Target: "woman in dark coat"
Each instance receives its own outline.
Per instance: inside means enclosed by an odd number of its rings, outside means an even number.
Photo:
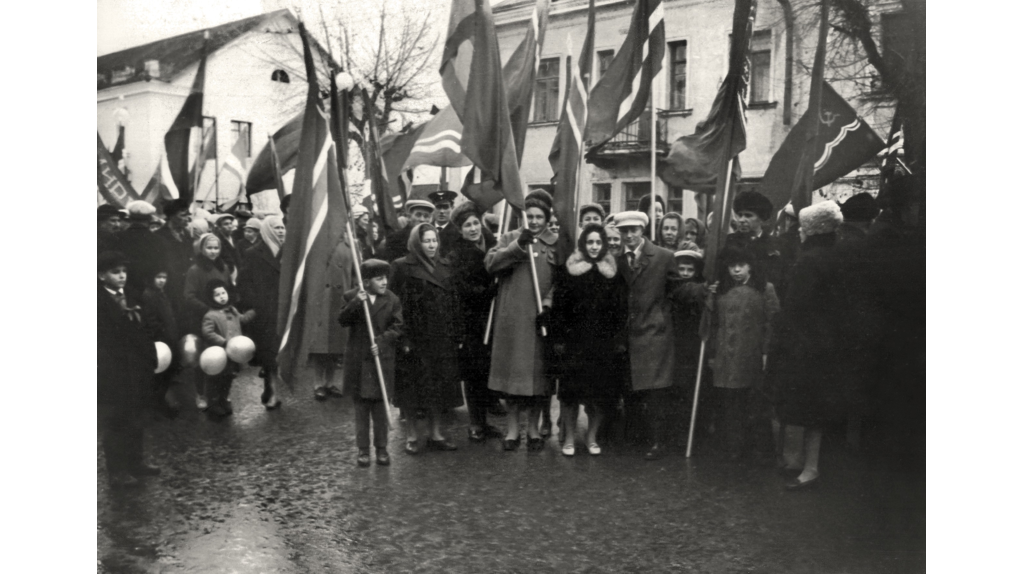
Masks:
[[[835,230],[842,221],[840,209],[833,201],[825,201],[803,209],[800,214],[801,251],[790,277],[789,288],[778,322],[776,342],[769,354],[768,379],[774,389],[777,414],[782,425],[804,427],[804,465],[799,476],[786,485],[793,490],[805,488],[815,482],[819,476],[818,459],[823,427],[832,421],[843,420],[847,413],[844,398],[842,362],[837,359],[841,352],[842,328],[840,299],[838,294],[836,257],[834,251],[836,237]]]
[[[265,387],[260,399],[268,410],[276,408],[282,404],[276,395],[277,355],[279,348],[279,338],[277,332],[277,321],[281,255],[281,247],[285,238],[286,228],[279,216],[269,216],[260,223],[260,241],[245,251],[238,277],[238,289],[241,301],[256,312],[256,317],[248,326],[256,346],[256,360],[261,367]]]
[[[483,344],[491,303],[497,292],[496,283],[486,270],[484,259],[488,250],[496,245],[497,241],[483,225],[481,212],[473,202],[467,201],[456,207],[451,216],[453,227],[461,233],[452,243],[448,257],[451,268],[451,280],[459,301],[463,337],[459,358],[459,371],[464,384],[470,420],[469,439],[475,442],[483,442],[488,434],[497,432],[488,428],[486,418],[488,408],[494,401],[492,393],[487,386],[491,355],[489,346]]]
[[[426,435],[426,446],[434,450],[455,450],[456,446],[441,434],[441,411],[462,405],[462,396],[458,383],[457,342],[460,337],[457,299],[450,280],[450,270],[446,261],[438,257],[439,245],[436,227],[423,222],[412,229],[408,242],[409,253],[392,263],[391,289],[400,299],[406,326],[397,363],[394,404],[404,411],[408,420],[407,453],[416,454],[420,451],[419,436]],[[418,427],[423,420],[429,420],[429,431],[421,433]]]
[[[597,440],[597,434],[605,413],[612,409],[622,390],[626,367],[625,358],[627,339],[626,331],[628,311],[627,285],[608,249],[607,237],[601,224],[588,224],[578,238],[577,249],[556,272],[553,289],[551,342],[562,363],[558,395],[561,403],[562,423],[566,429],[562,453],[568,457],[575,454],[575,429],[579,404],[585,405],[588,416],[587,449],[593,456],[601,453]]]

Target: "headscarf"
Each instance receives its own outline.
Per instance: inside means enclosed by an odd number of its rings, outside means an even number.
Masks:
[[[437,251],[434,259],[429,258],[424,251],[421,243],[423,235],[428,231],[434,231],[435,236],[439,238],[436,227],[429,223],[420,223],[414,227],[410,233],[409,239],[407,243],[407,247],[410,253],[414,255],[427,269],[430,273],[434,273]]]
[[[577,240],[577,249],[584,260],[592,263],[596,263],[602,260],[608,252],[609,247],[607,234],[603,226],[599,224],[592,223],[585,226]],[[587,238],[592,232],[597,232],[601,238],[602,244],[601,250],[596,258],[591,258],[588,253],[586,247]]]
[[[222,271],[226,268],[222,257],[223,251],[223,244],[218,236],[212,233],[204,233],[195,241],[193,245],[196,263],[200,266],[207,269],[212,267]],[[222,251],[215,260],[211,260],[203,254],[203,249],[210,240],[216,240],[220,243]]]
[[[201,236],[210,232],[209,224],[205,219],[194,218],[188,225],[188,230],[192,239],[199,239]]]
[[[216,239],[219,243],[221,239],[214,234],[207,232],[200,235],[198,239],[193,243],[194,253],[197,257],[203,257],[203,250],[206,245],[211,239]]]
[[[702,222],[694,218],[689,218],[684,221],[679,234],[680,239],[685,240],[685,235],[688,230],[696,230],[696,237],[695,242],[699,246],[703,248],[706,234],[706,228]]]
[[[278,237],[276,233],[273,231],[273,227],[284,223],[280,216],[272,215],[266,217],[260,224],[260,235],[263,242],[268,246],[275,257],[277,256],[283,243]]]

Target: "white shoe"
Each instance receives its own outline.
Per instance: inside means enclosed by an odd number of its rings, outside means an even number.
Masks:
[[[600,446],[596,443],[590,443],[587,447],[588,451],[590,455],[601,455],[601,450]]]
[[[563,446],[561,451],[564,456],[570,457],[574,456],[575,452],[575,448],[573,444],[568,444]]]
[[[197,408],[201,411],[205,411],[208,407],[208,403],[205,397],[201,396],[202,395],[197,395],[196,400],[196,404]]]

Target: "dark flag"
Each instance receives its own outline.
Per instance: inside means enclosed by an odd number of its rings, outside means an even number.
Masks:
[[[554,187],[554,209],[560,223],[559,245],[564,256],[570,254],[575,244],[575,231],[577,224],[578,197],[576,193],[583,139],[582,131],[586,124],[589,78],[592,68],[595,21],[595,0],[589,0],[587,30],[577,69],[573,70],[555,138],[549,156],[549,162],[553,170],[552,183]],[[572,54],[570,36],[568,52]]]
[[[819,189],[860,166],[875,156],[885,145],[879,137],[857,114],[855,110],[826,82],[823,86],[820,113],[815,115],[806,112],[787,136],[770,161],[759,188],[760,192],[769,198],[774,206],[779,209],[791,200],[799,166],[806,142],[810,123],[817,122],[818,130],[812,155],[815,159],[813,189]]]
[[[172,179],[169,174],[169,171],[165,156],[161,156],[153,175],[143,191],[140,198],[159,208],[164,201],[174,199],[178,195]]]
[[[195,195],[194,181],[190,175],[189,156],[192,128],[203,128],[203,94],[207,59],[205,41],[202,55],[190,93],[176,118],[164,138],[166,155],[172,177],[182,199],[191,204]]]
[[[294,383],[298,369],[305,361],[311,341],[307,340],[307,334],[313,332],[316,323],[323,320],[327,309],[306,309],[312,293],[330,281],[328,263],[336,246],[343,236],[347,213],[334,146],[327,120],[328,114],[322,107],[313,59],[305,26],[300,21],[299,30],[302,42],[308,89],[291,203],[287,224],[287,240],[282,247],[278,326],[281,339],[278,359],[282,378],[290,385]]]
[[[282,171],[279,157],[273,137],[268,137],[268,145],[272,170],[273,170],[275,187],[278,194],[279,200],[283,200],[286,194],[282,176]]]
[[[805,116],[810,116],[811,120],[806,125],[805,130],[801,135],[803,139],[799,141],[800,151],[799,163],[792,184],[791,201],[795,213],[799,214],[800,210],[810,205],[812,201],[811,197],[814,187],[815,164],[817,157],[815,151],[820,130],[820,121],[813,121],[821,116],[822,108],[822,94],[824,83],[824,63],[828,28],[829,0],[822,0],[818,39],[812,70],[808,106]]]
[[[877,199],[883,201],[888,193],[891,182],[899,175],[911,175],[909,169],[902,160],[904,153],[903,145],[904,136],[902,126],[902,118],[898,104],[893,117],[887,144],[881,152],[882,158],[882,163],[880,171],[879,191]]]
[[[410,170],[403,168],[408,160],[412,150],[430,122],[428,121],[401,133],[395,134],[388,134],[382,137],[380,142],[387,179],[390,187],[389,194],[397,209],[401,207],[408,196],[411,178],[405,178],[405,172]]]
[[[661,71],[665,50],[664,8],[661,0],[637,0],[625,40],[604,74],[590,92],[587,122],[583,139],[591,142],[590,153],[594,152],[631,123],[641,117],[649,103],[653,78]]]
[[[502,72],[505,82],[509,113],[518,164],[521,165],[537,71],[548,20],[549,4],[548,0],[537,0],[526,35],[503,67]]]
[[[271,138],[273,142],[273,150],[269,143],[261,151],[252,163],[249,170],[246,183],[246,191],[249,196],[259,192],[277,188],[278,173],[283,174],[295,167],[298,155],[298,151],[303,122],[303,114],[300,113],[275,132]],[[277,153],[277,162],[272,161],[272,153]],[[283,190],[278,192],[283,198]]]
[[[123,154],[125,142],[124,143],[125,135],[125,129],[123,125],[118,125],[118,136],[111,154],[115,166],[127,176],[128,174],[127,169],[121,169],[121,163],[123,160]]]
[[[138,199],[138,195],[127,180],[123,173],[118,169],[116,163],[110,153],[105,147],[98,132],[97,134],[97,143],[98,191],[107,203],[118,206],[123,207],[130,201]]]
[[[377,126],[376,110],[369,98],[368,94],[364,87],[362,94],[364,105],[364,116],[367,120],[367,130],[368,134],[366,160],[367,176],[371,183],[371,192],[374,204],[373,212],[380,221],[382,234],[387,235],[399,228],[398,217],[395,210],[390,186],[387,178],[386,169],[381,152]]]

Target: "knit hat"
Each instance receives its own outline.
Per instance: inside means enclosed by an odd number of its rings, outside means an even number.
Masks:
[[[460,228],[470,216],[476,216],[481,219],[481,210],[476,204],[471,201],[465,201],[454,208],[450,217],[456,228]]]
[[[126,206],[129,218],[133,221],[149,222],[156,211],[155,207],[151,204],[142,200],[134,200],[129,202]]]
[[[261,221],[257,218],[253,217],[248,219],[244,227],[244,228],[249,229],[253,229],[257,231],[261,230]]]
[[[853,196],[848,199],[840,206],[844,221],[859,222],[869,222],[879,215],[880,211],[874,198],[868,193],[864,192]]]
[[[720,257],[722,265],[727,267],[732,265],[745,263],[754,266],[755,258],[748,248],[735,245],[728,245],[721,252]]]
[[[773,206],[770,200],[766,196],[754,191],[739,192],[733,202],[733,211],[737,213],[744,211],[749,211],[755,213],[761,220],[766,222],[770,220],[773,212]]]
[[[602,206],[598,204],[586,204],[580,207],[579,216],[581,220],[586,213],[591,212],[595,213],[599,216],[602,221],[606,218],[606,214]]]
[[[803,208],[799,213],[800,226],[806,236],[820,235],[834,232],[843,221],[843,215],[838,203],[828,200]]]
[[[98,254],[97,272],[105,272],[122,265],[128,265],[129,261],[123,253],[118,251],[105,251]]]
[[[390,271],[390,265],[385,261],[377,259],[367,259],[361,263],[360,270],[363,280],[366,280],[382,276],[387,277]]]
[[[529,201],[533,199],[541,201],[547,204],[549,210],[553,208],[553,198],[548,192],[543,189],[535,189],[527,194],[524,201]]]
[[[646,213],[638,211],[626,211],[615,214],[614,218],[615,226],[619,228],[626,226],[633,226],[646,227],[649,223],[649,218]]]

